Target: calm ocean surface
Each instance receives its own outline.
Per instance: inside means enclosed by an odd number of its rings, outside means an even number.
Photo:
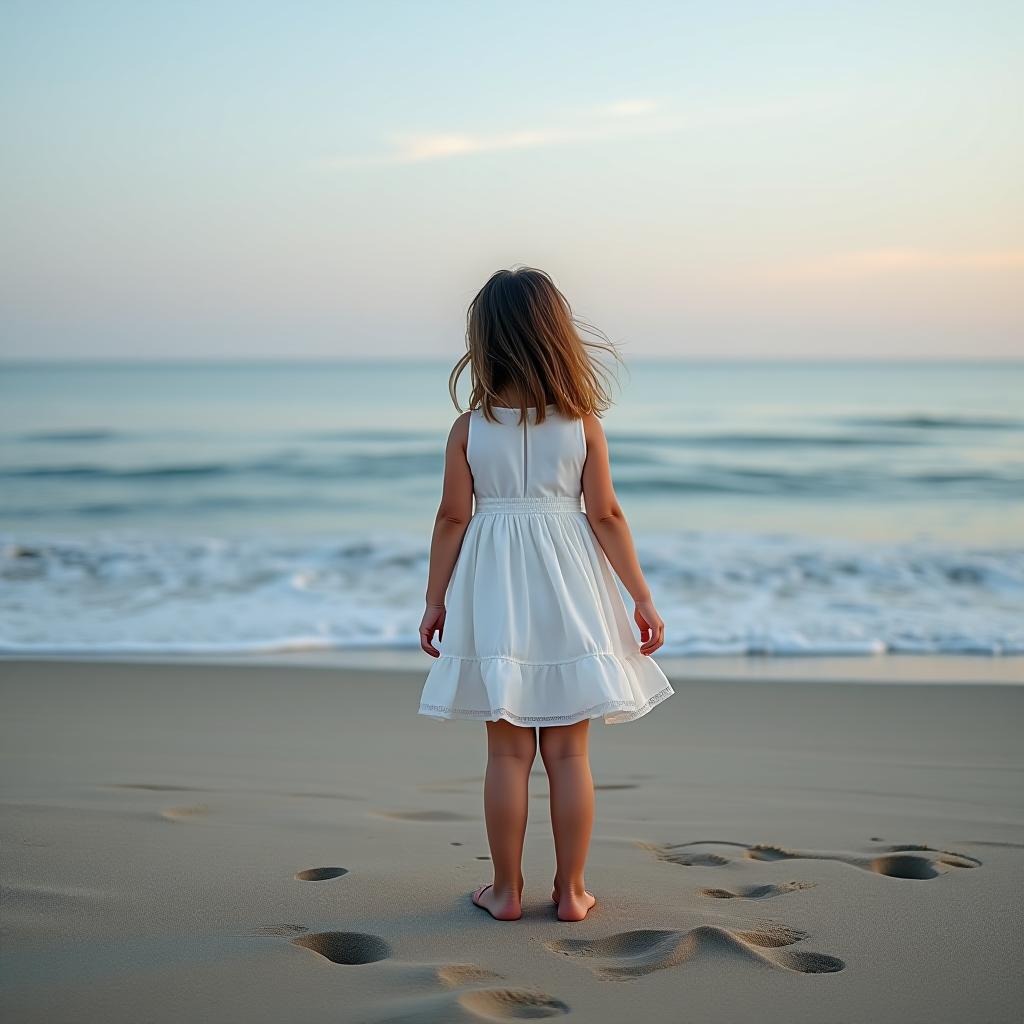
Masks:
[[[4,365],[0,371],[0,652],[103,651],[187,652],[390,647],[416,648],[431,525],[439,497],[444,443],[456,411],[447,394],[448,363]],[[945,652],[1024,653],[1024,364],[844,364],[662,363],[635,361],[619,377],[616,406],[604,417],[616,485],[659,607],[668,624],[665,654]]]

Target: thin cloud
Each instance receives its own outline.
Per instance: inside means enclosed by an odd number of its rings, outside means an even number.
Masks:
[[[321,163],[337,167],[363,163],[416,163],[503,150],[535,148],[606,136],[608,131],[599,127],[587,129],[565,126],[546,130],[525,130],[493,134],[449,133],[396,135],[391,137],[392,150],[388,153],[363,157],[329,157]],[[634,118],[657,109],[653,100],[639,99],[620,101],[597,109],[598,118]]]
[[[399,137],[396,141],[396,150],[392,157],[393,162],[410,163],[497,150],[531,148],[548,144],[554,140],[551,133],[522,131],[489,136],[479,136],[452,134]]]
[[[810,98],[787,98],[743,104],[718,104],[672,112],[663,110],[661,104],[648,98],[625,99],[586,111],[572,122],[543,129],[530,129],[499,133],[450,132],[430,134],[397,134],[389,137],[390,149],[382,153],[362,155],[332,155],[315,162],[328,170],[368,164],[412,164],[462,157],[503,150],[532,149],[575,143],[616,140],[631,137],[673,135],[708,124],[728,124],[789,117],[822,110],[830,104],[830,98],[821,95]]]
[[[657,103],[649,99],[637,99],[620,101],[603,108],[606,113],[614,117],[631,117],[640,116],[654,112],[657,108]]]

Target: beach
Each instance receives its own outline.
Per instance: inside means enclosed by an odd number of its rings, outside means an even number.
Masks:
[[[599,903],[581,924],[559,923],[549,898],[554,863],[542,763],[535,763],[526,847],[524,917],[500,924],[470,903],[469,892],[490,877],[481,795],[485,729],[477,723],[431,721],[414,713],[425,670],[293,664],[283,657],[273,663],[212,664],[129,661],[2,661],[2,1016],[10,1021],[467,1021],[559,1017],[590,1022],[1010,1022],[1020,1020],[1023,1005],[1021,931],[1024,823],[1021,659],[974,659],[951,674],[942,659],[886,660],[873,685],[825,676],[821,661],[776,662],[760,677],[737,670],[720,678],[668,671],[677,694],[638,722],[590,728],[598,811],[586,878]]]
[[[1024,262],[1019,188],[1022,5],[555,4],[131,3],[17,3],[4,21],[6,261],[0,261],[0,1024],[464,1024],[563,1018],[579,1024],[1024,1024]],[[530,769],[522,918],[501,923],[473,895],[512,915],[528,738],[509,730],[488,771],[486,714],[555,725],[604,707],[641,718],[542,737],[555,781],[561,908],[551,900],[556,862],[544,761]],[[592,809],[582,743],[587,735],[597,798],[584,880],[579,876]]]

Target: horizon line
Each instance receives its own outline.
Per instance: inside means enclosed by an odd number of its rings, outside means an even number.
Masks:
[[[119,356],[65,357],[60,356],[12,357],[0,356],[0,366],[105,366],[120,365],[143,366],[187,366],[276,365],[312,366],[317,365],[383,365],[394,364],[453,365],[462,357],[429,356],[415,357],[410,354],[396,354],[388,356],[321,356],[293,357],[248,355],[244,356],[206,356],[157,357]],[[625,359],[625,364],[752,364],[811,364],[834,365],[848,364],[921,365],[975,365],[1024,364],[1024,356],[982,355],[947,356],[936,357],[904,355],[896,356],[814,356],[792,355],[763,356],[727,355],[720,356],[706,355],[668,356],[664,355],[636,355]]]

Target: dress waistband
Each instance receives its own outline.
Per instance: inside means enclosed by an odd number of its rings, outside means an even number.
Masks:
[[[551,514],[583,511],[581,498],[565,495],[521,497],[476,497],[476,514],[527,513],[547,513]]]

